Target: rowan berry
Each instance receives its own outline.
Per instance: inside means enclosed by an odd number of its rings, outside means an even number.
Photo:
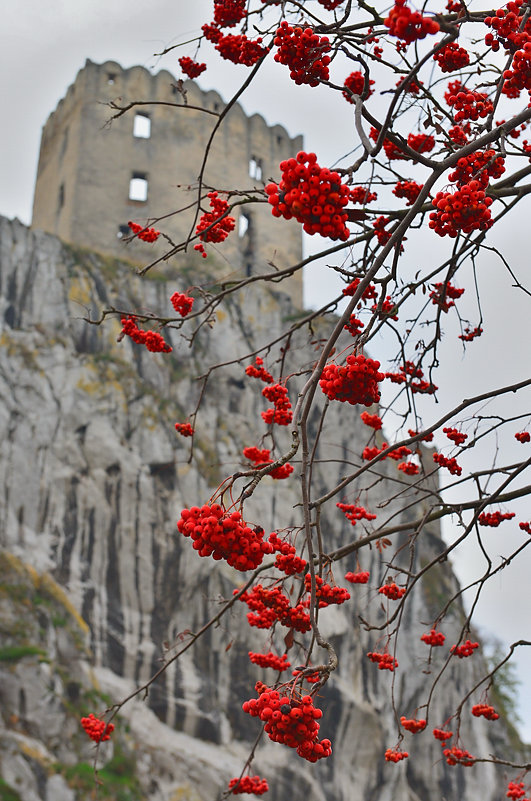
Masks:
[[[348,323],[343,328],[348,331],[352,336],[356,336],[360,334],[364,326],[363,322],[354,315],[356,314],[352,314],[350,318]]]
[[[346,366],[340,367],[334,364],[329,364],[324,367],[319,384],[323,392],[328,398],[353,405],[359,404],[370,406],[380,400],[380,393],[377,384],[385,378],[384,374],[379,372],[380,362],[360,355],[349,355],[346,360]]]
[[[191,437],[195,433],[193,428],[190,423],[175,423],[175,429],[181,436],[186,437]]]
[[[237,64],[241,64],[247,66],[252,66],[268,53],[268,48],[262,47],[262,38],[259,37],[255,40],[250,40],[243,34],[226,34],[219,37],[216,42],[215,48],[223,58]]]
[[[464,658],[468,657],[472,655],[475,649],[479,647],[479,642],[471,642],[468,638],[463,644],[459,645],[453,645],[450,650],[454,654],[460,658]]]
[[[371,191],[362,186],[357,186],[350,189],[349,200],[354,203],[359,203],[364,205],[371,202],[375,201],[377,198],[377,193]],[[344,289],[344,294],[346,294]],[[358,281],[359,284],[359,278]]]
[[[273,463],[273,461],[270,457],[270,453],[269,449],[259,449],[254,446],[244,448],[243,453],[244,457],[253,462],[255,467],[260,468]],[[293,471],[293,467],[288,461],[284,464],[278,466],[270,471],[269,475],[274,479],[283,479],[289,477]]]
[[[430,433],[420,437],[421,441],[429,442],[433,442],[434,434]],[[412,437],[416,437],[419,433],[411,429],[408,429],[408,434]]]
[[[407,475],[417,475],[420,473],[420,469],[418,465],[414,462],[408,461],[410,462],[401,462],[397,465],[397,469],[403,471]]]
[[[397,600],[403,597],[407,591],[406,588],[400,588],[394,583],[384,585],[379,588],[378,592],[384,595],[391,600]]]
[[[410,8],[405,4],[405,0],[395,0],[395,4],[384,21],[384,23],[389,29],[390,34],[408,43],[424,38],[429,34],[436,34],[439,30],[439,24],[430,18],[424,17],[418,12],[412,12]]]
[[[442,729],[434,728],[433,731],[433,736],[438,740],[444,743],[453,736],[453,731],[446,731]]]
[[[448,765],[454,766],[458,764],[467,767],[474,765],[475,761],[474,757],[466,750],[455,746],[451,748],[443,749],[443,753],[446,759]]]
[[[406,205],[411,206],[416,200],[423,186],[418,184],[414,181],[404,181],[402,182],[398,182],[393,190],[393,194],[398,198],[405,198],[407,201]]]
[[[180,58],[179,57],[178,61],[183,73],[191,79],[198,77],[201,73],[205,71],[207,67],[206,63],[199,63],[195,61],[189,57],[184,56]]]
[[[355,102],[354,96],[358,95],[362,97],[365,85],[365,77],[364,73],[358,70],[351,73],[345,80],[344,85],[348,91],[343,91],[343,95],[348,102],[353,103]],[[373,94],[373,90],[370,89],[370,86],[374,85],[375,81],[368,79],[367,98]]]
[[[354,527],[358,521],[364,519],[369,521],[376,519],[376,515],[369,512],[363,507],[350,504],[338,503],[335,505],[344,513],[346,517]]]
[[[224,27],[233,27],[246,16],[246,0],[214,0],[214,19],[217,26]]]
[[[455,42],[450,42],[444,46],[434,54],[433,59],[437,61],[442,72],[447,73],[462,69],[470,64],[470,58],[467,50],[461,47]]]
[[[365,411],[360,414],[361,421],[366,425],[376,430],[381,430],[383,424],[381,418],[376,414],[372,415]]]
[[[288,396],[287,387],[278,384],[271,384],[263,388],[262,395],[268,400],[274,404],[274,408],[261,413],[262,417],[267,424],[289,425],[292,421],[292,408]]]
[[[323,608],[331,604],[341,604],[350,599],[350,594],[346,589],[336,586],[332,587],[319,576],[315,575],[315,596],[318,602],[319,608]],[[311,588],[311,576],[308,572],[305,577],[305,587],[308,593]],[[303,602],[304,607],[310,605],[310,598]]]
[[[145,331],[137,327],[134,317],[129,317],[121,318],[122,327],[121,338],[125,335],[129,336],[136,344],[143,344],[149,352],[163,352],[167,353],[172,351],[172,347],[166,343],[160,334],[151,330]]]
[[[403,728],[410,732],[414,734],[424,730],[426,726],[426,719],[406,719],[405,716],[401,716],[400,721]]]
[[[445,641],[445,635],[441,632],[435,629],[431,629],[429,633],[422,635],[420,639],[425,643],[433,647],[438,647],[443,645]]]
[[[182,510],[177,526],[178,531],[193,540],[193,547],[201,557],[211,556],[216,560],[224,559],[231,566],[240,571],[255,569],[262,563],[264,555],[272,553],[273,549],[269,542],[263,541],[264,531],[259,527],[252,528],[243,521],[239,512],[228,513],[218,504],[209,505],[205,504],[201,508],[197,507]]]
[[[479,326],[471,330],[469,327],[466,327],[464,333],[458,336],[458,338],[465,342],[469,342],[478,337],[483,333],[483,327]]]
[[[377,652],[368,652],[367,657],[373,662],[378,664],[378,668],[382,670],[386,669],[392,672],[398,667],[398,663],[397,659],[390,654],[386,652],[381,653]]]
[[[252,663],[264,668],[272,668],[280,672],[287,670],[292,665],[287,660],[287,654],[283,654],[281,658],[270,651],[267,654],[257,653],[249,651],[249,658]]]
[[[410,133],[407,140],[409,147],[419,153],[424,153],[429,152],[435,147],[435,140],[433,136],[425,134],[416,134]]]
[[[437,192],[432,202],[437,211],[429,214],[429,226],[440,236],[448,235],[453,238],[457,237],[460,231],[467,233],[477,230],[487,231],[493,224],[491,217],[490,206],[494,200],[487,196],[478,181],[474,180],[453,192]]]
[[[114,729],[114,724],[110,723],[106,724],[104,720],[96,718],[93,713],[90,713],[88,717],[82,717],[80,722],[85,731],[92,740],[96,742],[102,742],[110,739],[110,736]]]
[[[461,445],[465,442],[468,437],[468,435],[458,431],[456,428],[445,427],[443,430],[449,440],[453,441],[456,445]]]
[[[531,534],[531,522],[527,522],[521,521],[523,522],[519,522],[519,528],[529,534]]]
[[[255,359],[255,363],[253,366],[252,364],[246,367],[245,372],[248,376],[258,378],[268,385],[274,383],[273,377],[263,366],[263,359],[257,356]]]
[[[148,228],[133,222],[134,221],[128,221],[128,225],[137,238],[149,243],[154,243],[158,238],[161,233],[153,228]]]
[[[448,281],[444,282],[439,282],[434,284],[434,289],[430,292],[429,297],[432,301],[433,304],[439,306],[443,312],[447,313],[449,309],[455,305],[454,300],[460,297],[465,291],[465,289],[460,289],[455,287]]]
[[[175,311],[183,317],[187,316],[190,312],[193,306],[194,298],[192,298],[183,293],[176,292],[171,296],[170,301]]]
[[[479,704],[475,704],[471,709],[471,713],[476,717],[482,716],[489,720],[495,720],[499,719],[499,716],[491,705],[481,703]]]
[[[355,573],[351,572],[346,573],[344,579],[354,584],[364,584],[368,583],[370,575],[369,571],[359,571]]]
[[[261,795],[269,791],[268,781],[257,776],[244,776],[240,778],[234,778],[230,780],[228,786],[232,793],[233,794],[248,794]]]
[[[224,241],[235,226],[235,218],[225,215],[230,206],[226,201],[218,197],[218,192],[209,192],[207,196],[210,202],[211,211],[203,213],[196,227],[196,233],[202,242],[207,242],[220,243]],[[206,258],[206,252],[202,243],[194,246],[194,249],[200,252],[203,258]]]
[[[385,760],[396,763],[400,761],[409,757],[408,752],[404,751],[395,750],[395,749],[388,748],[385,752]]]
[[[433,455],[433,459],[439,466],[447,468],[452,475],[460,476],[462,472],[462,468],[458,464],[454,457],[449,458],[442,455],[443,454],[435,453]]]
[[[523,444],[523,443],[527,443],[531,441],[531,436],[530,432],[526,431],[524,432],[518,432],[514,435],[516,440]]]
[[[330,57],[326,54],[332,49],[328,37],[320,37],[310,28],[292,27],[284,20],[276,32],[274,43],[278,49],[274,57],[275,61],[288,66],[290,70],[290,76],[297,85],[308,84],[313,87],[317,86],[321,80],[328,80]]]
[[[498,511],[492,512],[494,513],[482,512],[478,517],[478,521],[479,525],[483,526],[494,527],[498,527],[503,520],[507,520],[511,519],[515,517],[515,513],[502,513]]]
[[[525,794],[525,786],[523,782],[516,783],[511,781],[508,785],[506,796],[516,801],[522,798]]]

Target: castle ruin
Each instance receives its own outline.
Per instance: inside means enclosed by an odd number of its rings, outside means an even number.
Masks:
[[[33,207],[32,226],[54,234],[65,241],[144,265],[171,249],[169,242],[162,238],[153,246],[138,240],[126,241],[130,235],[129,219],[146,226],[151,220],[176,246],[186,241],[194,226],[198,179],[209,135],[226,104],[216,91],[201,91],[193,81],[184,82],[185,98],[174,76],[164,69],[155,75],[139,65],[126,70],[112,60],[99,65],[87,60],[55,111],[51,113],[43,129]],[[229,111],[211,145],[203,178],[204,196],[209,188],[249,190],[263,188],[265,183],[279,174],[279,162],[294,155],[302,146],[302,136],[291,138],[281,125],[268,126],[259,113],[248,117],[237,103]],[[271,271],[271,265],[281,270],[302,260],[301,226],[294,222],[282,224],[282,233],[266,202],[241,205],[234,210],[236,229],[221,246],[208,245],[209,264],[220,277],[233,279]],[[302,307],[302,278],[300,270],[281,285],[297,307]],[[201,259],[190,242],[186,252],[171,257],[169,264],[196,264],[199,270]],[[113,101],[121,108],[133,102],[142,103],[111,122]],[[210,209],[205,197],[202,209]]]

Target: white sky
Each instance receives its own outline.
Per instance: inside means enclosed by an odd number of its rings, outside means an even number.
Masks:
[[[195,54],[191,43],[161,59],[154,55],[168,46],[197,36],[202,23],[211,19],[212,0],[152,0],[149,4],[135,0],[39,0],[24,0],[3,6],[0,46],[4,62],[0,77],[3,114],[0,156],[0,214],[29,223],[42,125],[88,57],[97,63],[112,59],[127,67],[139,64],[156,70],[164,68],[179,76],[178,56]],[[471,359],[464,360],[456,342],[457,328],[442,345],[442,365],[435,381],[441,388],[438,407],[425,406],[427,424],[466,397],[504,383],[520,380],[529,374],[529,307],[521,293],[510,288],[499,263],[494,257],[481,262],[482,301],[487,322],[485,334],[470,346]],[[304,132],[306,149],[317,151],[321,165],[330,163],[356,144],[351,108],[325,89],[294,86],[287,77],[285,69],[269,60],[241,102],[247,113],[261,112],[270,124],[281,122],[292,136]],[[477,619],[504,640],[531,639],[529,617],[525,604],[531,560],[525,555],[486,590]],[[212,66],[198,81],[203,89],[215,88],[227,98],[247,75],[247,68],[214,59],[208,42],[199,56]],[[505,224],[499,237],[513,268],[523,276],[528,272],[528,225]],[[524,735],[531,741],[531,658],[521,650],[518,661],[519,676],[524,682],[521,698]],[[330,288],[330,274],[321,266],[308,272],[306,284],[308,302],[317,303]],[[432,258],[442,242],[433,234],[419,238],[412,256],[418,260]],[[472,576],[478,557],[465,550],[453,562],[462,579]],[[495,530],[506,548],[508,541],[522,542],[515,525],[507,523]],[[528,397],[505,399],[499,407],[526,412],[531,409]],[[486,449],[470,460],[469,467],[483,467],[492,456]],[[518,519],[530,519],[529,504],[512,505]],[[507,454],[514,461],[522,457],[522,446],[512,442]],[[461,306],[470,305],[470,319],[474,319],[472,292],[463,297]],[[383,339],[382,348],[387,351],[390,339]],[[497,321],[488,325],[493,314]]]

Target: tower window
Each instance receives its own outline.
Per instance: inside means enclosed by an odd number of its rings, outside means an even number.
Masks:
[[[151,135],[151,120],[148,114],[139,112],[134,115],[133,136],[137,138],[143,138],[148,139]]]
[[[62,183],[59,188],[58,197],[58,210],[61,210],[63,208],[65,200],[65,190],[64,183]]]
[[[262,176],[263,172],[262,167],[262,161],[254,156],[252,156],[249,161],[249,176],[254,179],[259,181],[262,180]]]
[[[238,222],[238,234],[239,238],[243,238],[247,233],[249,229],[250,223],[250,216],[248,213],[241,211]]]
[[[110,85],[114,85],[116,78],[116,74],[114,73],[107,73],[107,84]]]
[[[129,199],[134,201],[145,202],[147,201],[148,193],[148,183],[146,175],[147,174],[134,172],[132,175],[129,186]]]
[[[131,234],[131,230],[128,225],[123,224],[118,226],[118,230],[116,235],[118,239],[123,239]]]

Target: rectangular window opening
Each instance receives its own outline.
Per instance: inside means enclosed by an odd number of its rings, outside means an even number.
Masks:
[[[107,73],[107,84],[110,85],[114,85],[116,78],[116,74],[114,73]]]
[[[142,173],[133,173],[129,185],[129,199],[134,201],[145,202],[147,201],[148,193],[148,185],[147,176]]]
[[[247,212],[241,211],[238,222],[238,235],[240,239],[244,237],[248,232],[250,225],[250,216]]]
[[[148,139],[151,135],[151,120],[149,114],[138,112],[134,115],[133,136],[137,138],[143,138]]]
[[[263,173],[262,162],[258,157],[252,156],[249,161],[249,176],[257,181],[261,181]]]
[[[249,277],[252,275],[252,264],[249,260],[247,263],[246,261],[245,270],[246,276]]]
[[[59,188],[58,197],[58,210],[61,210],[63,208],[65,200],[65,190],[64,183],[62,183]]]

